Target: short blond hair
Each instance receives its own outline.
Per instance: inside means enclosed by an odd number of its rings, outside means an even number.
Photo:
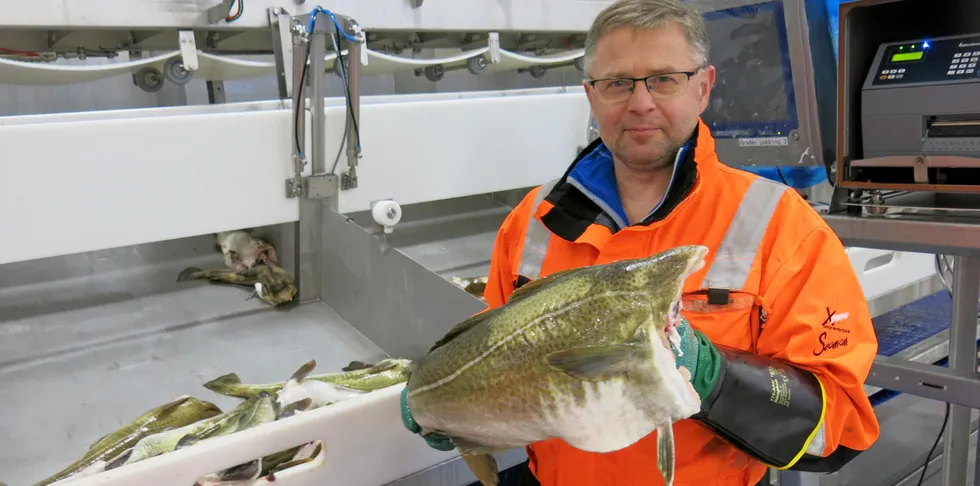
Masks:
[[[673,21],[680,25],[691,48],[697,66],[705,66],[708,61],[708,52],[709,46],[704,19],[701,13],[691,5],[674,0],[617,0],[600,12],[594,21],[586,37],[584,59],[584,70],[587,75],[592,62],[596,47],[600,39],[609,32],[621,27],[628,27],[636,29],[649,29],[664,26]]]

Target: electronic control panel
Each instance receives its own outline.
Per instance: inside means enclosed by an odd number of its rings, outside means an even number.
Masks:
[[[980,34],[934,39],[922,39],[898,43],[884,44],[880,47],[875,60],[874,68],[870,71],[864,88],[885,87],[915,83],[937,83],[971,81],[980,81]]]

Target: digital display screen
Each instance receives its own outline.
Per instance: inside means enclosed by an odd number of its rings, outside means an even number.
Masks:
[[[796,126],[795,106],[791,106],[791,82],[786,44],[781,3],[767,2],[748,6],[710,12],[705,14],[707,31],[711,47],[709,60],[718,70],[716,83],[711,92],[711,99],[702,117],[716,137],[774,136],[786,126]]]
[[[914,61],[922,59],[924,55],[924,51],[920,51],[916,52],[902,52],[896,53],[892,55],[890,61],[895,62]]]

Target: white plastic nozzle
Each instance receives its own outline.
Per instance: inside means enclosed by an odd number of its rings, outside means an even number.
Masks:
[[[396,224],[400,221],[402,214],[401,206],[393,200],[387,199],[385,200],[373,201],[371,204],[371,210],[374,221],[383,228],[385,234],[391,234]]]

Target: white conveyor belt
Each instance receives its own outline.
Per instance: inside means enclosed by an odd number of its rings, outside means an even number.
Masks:
[[[172,51],[146,58],[115,60],[96,59],[95,61],[66,63],[62,60],[49,63],[0,59],[0,84],[31,85],[67,85],[104,79],[124,74],[135,74],[142,69],[151,67],[162,71],[167,60],[181,57],[180,51]],[[581,49],[559,54],[537,57],[501,50],[498,62],[492,62],[488,47],[467,51],[440,49],[441,56],[430,58],[414,58],[367,50],[366,62],[361,68],[361,75],[381,75],[412,71],[438,65],[445,67],[464,67],[467,60],[475,56],[484,55],[487,63],[484,72],[489,73],[527,69],[537,65],[546,68],[558,65],[565,66],[583,56]],[[275,62],[249,60],[198,52],[198,68],[193,73],[193,78],[207,80],[230,80],[275,75]],[[332,53],[325,56],[325,70],[333,70],[336,54]]]

